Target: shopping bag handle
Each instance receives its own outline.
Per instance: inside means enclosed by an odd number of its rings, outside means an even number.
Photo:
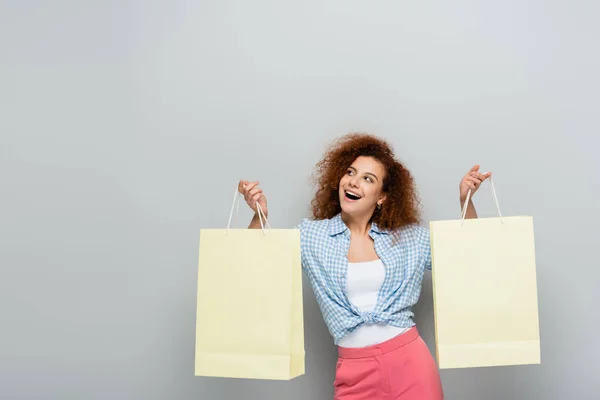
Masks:
[[[488,178],[490,183],[497,210],[501,223],[503,223],[502,217],[498,200],[494,184],[492,179],[491,176]],[[466,215],[467,208],[471,197],[472,191],[473,190],[469,189],[466,200],[463,206],[462,213],[461,222],[461,226],[463,225]]]
[[[236,204],[237,203],[236,217],[234,225],[237,225],[237,218],[239,214],[239,208],[240,200],[239,200],[242,195],[239,191],[237,187],[236,188],[233,200],[226,232],[227,233],[231,226],[231,222]],[[256,203],[257,209],[257,214],[258,214],[263,234],[266,234],[265,229],[265,225],[270,229],[272,229],[260,204],[258,202]]]

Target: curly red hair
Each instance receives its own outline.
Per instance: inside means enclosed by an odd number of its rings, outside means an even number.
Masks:
[[[318,220],[331,218],[341,212],[338,190],[339,182],[346,172],[348,167],[360,156],[372,157],[380,162],[385,168],[386,172],[383,182],[383,190],[387,198],[381,209],[375,211],[371,220],[377,224],[380,228],[388,230],[395,230],[404,226],[420,222],[420,203],[412,175],[395,157],[392,148],[386,141],[367,133],[352,133],[341,137],[331,143],[325,153],[324,157],[317,163],[313,178],[313,182],[317,188],[316,194],[311,203],[314,218]]]

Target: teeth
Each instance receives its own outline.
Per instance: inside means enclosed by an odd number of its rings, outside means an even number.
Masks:
[[[359,198],[361,197],[357,194],[349,191],[346,191],[346,193],[357,197]]]

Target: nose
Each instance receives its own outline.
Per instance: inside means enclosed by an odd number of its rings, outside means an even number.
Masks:
[[[354,176],[350,181],[350,185],[354,187],[358,187],[359,183],[358,177],[356,176]]]

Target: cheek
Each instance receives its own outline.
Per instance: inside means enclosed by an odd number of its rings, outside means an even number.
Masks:
[[[375,197],[377,191],[371,186],[373,185],[364,185],[363,190],[365,197]]]
[[[371,199],[377,200],[380,197],[381,193],[379,189],[371,186],[367,187],[365,187],[364,192],[366,197],[368,197]]]
[[[345,184],[344,180],[343,179],[339,182],[338,187],[338,192],[339,196],[343,196]]]

